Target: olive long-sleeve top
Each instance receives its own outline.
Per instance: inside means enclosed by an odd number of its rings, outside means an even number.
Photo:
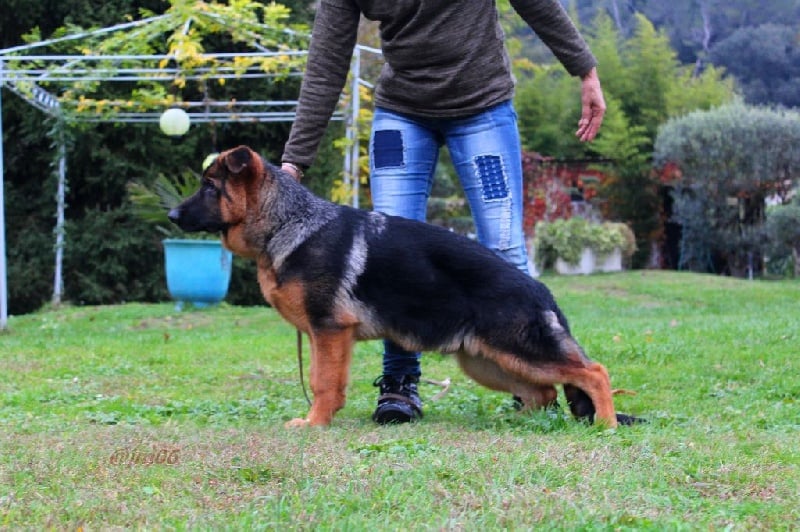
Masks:
[[[320,0],[313,27],[305,75],[301,87],[296,117],[281,160],[308,167],[313,163],[322,137],[344,86],[357,36],[360,13],[370,20],[379,21],[381,45],[385,61],[375,89],[375,105],[401,113],[423,117],[453,118],[472,115],[513,97],[514,81],[494,0]],[[596,60],[558,0],[511,0],[512,6],[549,48],[570,74],[582,77],[596,65]]]

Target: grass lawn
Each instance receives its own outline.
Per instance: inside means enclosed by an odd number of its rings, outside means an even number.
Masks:
[[[0,334],[0,529],[73,529],[142,528],[384,530],[608,529],[641,530],[788,530],[800,528],[800,282],[754,282],[684,273],[647,271],[585,277],[545,277],[588,355],[608,366],[614,387],[637,391],[614,398],[619,411],[649,418],[650,423],[608,431],[576,422],[565,414],[515,413],[509,396],[488,391],[464,378],[452,359],[429,353],[422,362],[426,378],[452,378],[452,389],[437,401],[426,401],[424,420],[414,425],[378,427],[369,419],[377,396],[371,382],[380,372],[379,342],[360,343],[356,348],[348,404],[328,429],[288,430],[282,424],[308,409],[298,381],[294,332],[271,309],[230,307],[177,312],[172,304],[66,308],[11,318],[9,333]],[[423,383],[420,394],[429,399],[440,389]]]

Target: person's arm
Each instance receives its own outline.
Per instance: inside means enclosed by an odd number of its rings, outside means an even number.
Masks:
[[[581,100],[582,110],[576,134],[581,141],[590,141],[594,139],[600,127],[606,108],[602,90],[596,68],[597,60],[561,5],[557,0],[511,0],[512,6],[548,47],[571,75],[581,77]]]
[[[319,145],[337,104],[346,80],[357,35],[360,11],[352,0],[321,0],[315,17],[306,69],[301,87],[296,117],[282,156],[283,168],[300,179],[303,169],[311,165],[316,157]]]
[[[598,64],[585,41],[558,0],[511,0],[510,3],[515,10],[553,53],[571,75],[582,77]]]

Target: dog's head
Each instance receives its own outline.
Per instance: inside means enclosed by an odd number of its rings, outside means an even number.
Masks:
[[[249,192],[255,192],[254,188],[266,177],[268,171],[259,155],[247,146],[240,146],[219,154],[204,171],[200,189],[168,213],[168,218],[186,232],[202,232],[221,233],[224,245],[236,253],[245,256],[253,255],[243,240],[243,229],[246,219]]]

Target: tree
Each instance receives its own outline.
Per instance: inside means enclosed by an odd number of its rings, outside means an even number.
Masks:
[[[671,45],[682,64],[694,64],[699,72],[709,64],[709,53],[715,45],[730,36],[739,29],[768,24],[789,24],[800,19],[800,3],[794,0],[675,0],[668,2],[641,0],[597,0],[582,2],[562,0],[562,4],[570,6],[583,24],[587,24],[601,14],[607,15],[613,22],[615,28],[622,36],[629,37],[637,26],[636,15],[643,15],[668,36]],[[720,65],[711,59],[712,64]]]
[[[638,267],[646,265],[652,242],[658,239],[661,228],[659,183],[652,175],[650,157],[659,126],[669,118],[696,109],[706,109],[733,99],[733,82],[723,78],[721,70],[710,67],[699,73],[679,62],[666,34],[659,31],[642,15],[633,16],[636,26],[629,38],[622,34],[608,15],[601,13],[595,20],[591,31],[587,31],[589,43],[596,57],[608,108],[603,126],[596,140],[586,146],[574,138],[574,124],[580,113],[579,84],[558,65],[535,66],[531,75],[520,74],[516,103],[519,114],[520,132],[526,149],[557,158],[584,158],[600,156],[614,162],[611,178],[605,184],[606,216],[630,224],[637,238],[637,252],[632,263]]]
[[[68,23],[89,27],[93,26],[100,27],[124,20],[126,16],[135,15],[141,9],[159,12],[167,8],[167,0],[110,0],[102,2],[91,2],[87,0],[64,0],[60,1],[44,0],[3,0],[0,6],[0,48],[6,48],[20,44],[22,34],[35,27],[44,35],[50,35],[58,28]]]
[[[781,23],[787,21],[797,21],[800,17],[800,5],[794,0],[674,0],[670,2],[647,2],[641,12],[666,32],[681,61],[687,64],[698,63],[702,65],[708,61],[707,54],[714,44],[728,37],[739,28],[759,25],[770,22]]]
[[[520,79],[515,100],[522,144],[524,148],[544,154],[563,158],[584,156],[586,151],[574,134],[580,114],[580,95],[578,82],[573,78],[559,65],[536,66],[531,76]]]
[[[697,76],[692,68],[681,64],[666,35],[658,30],[642,15],[635,15],[636,27],[631,37],[625,38],[604,14],[596,19],[590,43],[598,59],[600,75],[603,81],[608,108],[603,127],[596,141],[587,147],[594,152],[614,162],[614,171],[603,187],[603,193],[608,200],[606,214],[611,218],[626,222],[632,227],[637,239],[637,251],[633,258],[634,267],[647,265],[652,243],[659,239],[662,231],[660,184],[652,174],[650,158],[659,126],[670,118],[694,109],[705,109],[730,100],[733,96],[732,82],[723,79],[721,70],[709,68]]]
[[[654,140],[660,124],[669,118],[700,107],[705,109],[731,100],[733,93],[733,81],[723,79],[722,70],[710,67],[697,74],[691,67],[681,64],[664,31],[657,31],[651,22],[642,15],[636,15],[637,25],[633,36],[621,43],[621,72],[605,72],[603,58],[598,56],[601,66],[601,72],[610,93],[622,102],[623,110],[633,124],[644,127],[648,136]],[[620,40],[620,36],[598,34],[598,38]],[[604,27],[601,19],[597,25],[599,31]],[[611,61],[610,65],[618,65],[619,61]],[[620,84],[616,79],[625,79]]]
[[[742,276],[753,255],[759,253],[764,236],[765,197],[772,196],[784,201],[800,178],[800,151],[796,149],[800,142],[800,113],[755,107],[736,103],[705,111],[697,111],[669,121],[662,128],[656,141],[654,163],[661,168],[669,164],[677,166],[675,189],[676,220],[685,228],[681,244],[684,254],[680,266],[694,270],[725,272]]]
[[[800,278],[800,197],[795,197],[790,203],[773,206],[767,210],[766,227],[766,234],[769,239],[768,246],[771,262],[775,263],[775,259],[780,259],[782,255],[791,257],[793,265],[792,275]]]
[[[758,105],[773,103],[791,107],[800,105],[800,34],[797,27],[774,24],[766,24],[761,26],[741,28],[712,47],[709,57],[715,64],[725,67],[738,80],[747,103]]]

